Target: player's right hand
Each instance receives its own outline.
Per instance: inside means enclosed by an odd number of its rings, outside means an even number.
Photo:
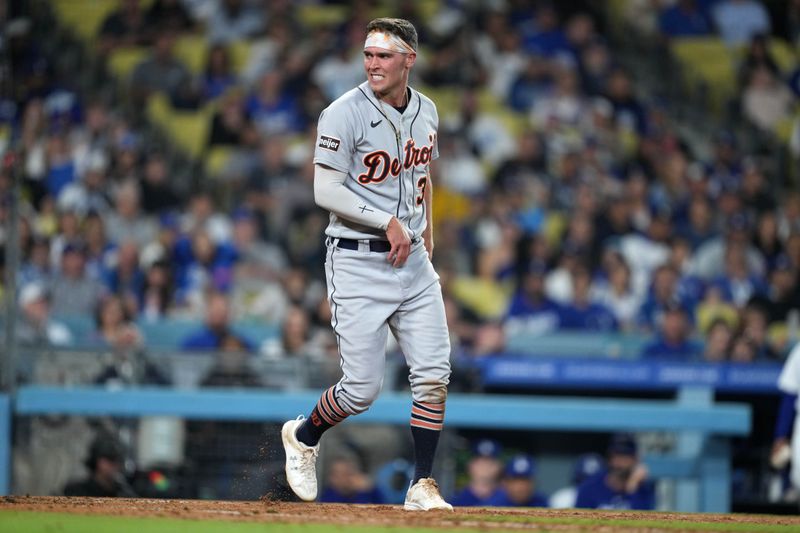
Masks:
[[[411,240],[409,233],[402,224],[396,217],[392,217],[387,227],[386,232],[387,240],[389,241],[391,248],[387,256],[387,260],[396,268],[404,265],[410,252]]]

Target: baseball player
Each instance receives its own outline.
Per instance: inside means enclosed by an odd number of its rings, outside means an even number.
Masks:
[[[412,24],[402,19],[381,18],[369,22],[363,54],[367,81],[338,98],[320,115],[315,150],[315,203],[331,212],[326,234],[327,254],[325,266],[333,330],[337,337],[343,378],[323,393],[307,419],[302,416],[283,424],[282,438],[286,454],[286,472],[289,485],[301,499],[311,501],[317,497],[316,460],[320,438],[327,429],[368,409],[379,393],[384,375],[385,349],[389,328],[395,335],[409,365],[412,396],[410,422],[415,454],[415,474],[405,499],[406,510],[453,509],[444,501],[430,472],[443,423],[450,370],[450,345],[439,279],[430,261],[433,248],[431,220],[431,162],[438,157],[437,136],[438,114],[432,101],[407,85],[409,73],[416,60],[417,34]]]
[[[782,394],[782,400],[776,423],[775,436],[771,458],[772,466],[781,470],[791,461],[790,480],[793,487],[800,490],[800,430],[797,426],[800,422],[800,417],[796,416],[797,411],[798,395],[800,391],[800,342],[790,352],[785,362],[778,380],[778,387]]]

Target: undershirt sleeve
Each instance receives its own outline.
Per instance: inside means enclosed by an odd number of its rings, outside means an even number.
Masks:
[[[386,230],[393,215],[380,210],[369,204],[345,187],[346,173],[316,164],[314,176],[314,192],[316,204],[340,217],[362,225],[382,230]]]

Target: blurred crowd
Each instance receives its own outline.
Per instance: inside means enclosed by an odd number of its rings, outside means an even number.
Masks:
[[[420,60],[412,83],[438,100],[441,118],[434,262],[441,273],[456,360],[502,352],[508,337],[577,330],[647,335],[642,357],[747,362],[780,358],[797,332],[800,260],[800,194],[783,175],[769,175],[762,159],[748,152],[734,129],[723,129],[700,141],[684,137],[670,114],[670,102],[654,97],[619,58],[599,7],[593,3],[516,0],[481,3],[453,0],[424,15],[422,3],[399,3],[393,14],[413,20],[420,34]],[[70,73],[59,70],[31,25],[18,24],[7,37],[14,61],[14,91],[2,102],[2,119],[17,144],[24,196],[19,229],[21,264],[19,279],[20,341],[57,345],[148,346],[140,325],[179,318],[198,325],[180,344],[190,350],[225,348],[282,358],[297,355],[336,356],[322,280],[324,213],[313,204],[311,139],[318,114],[329,102],[363,80],[362,50],[366,23],[381,4],[367,0],[350,4],[340,23],[309,22],[307,2],[245,0],[122,0],[101,24],[92,55],[102,67],[119,51],[135,45],[149,50],[127,79],[105,78],[123,89],[118,101],[76,84]],[[747,0],[630,2],[642,12],[640,26],[665,40],[717,33],[728,43],[748,49],[741,66],[741,116],[756,128],[766,128],[796,104],[800,73],[784,78],[764,44],[771,38],[797,39],[800,2],[787,2],[785,19],[776,20],[759,2]],[[170,150],[153,142],[142,113],[153,93],[166,94],[174,109],[213,109],[206,148],[227,147],[233,154],[218,177],[178,184]],[[202,35],[209,43],[205,69],[194,73],[175,54],[176,38]],[[280,326],[280,341],[262,342],[236,333],[231,324],[246,320]],[[78,339],[59,318],[92,317],[95,331]],[[0,242],[9,239],[7,202],[0,205]],[[10,166],[2,167],[0,193],[7,195],[11,185]],[[249,53],[234,66],[233,49],[245,41]]]

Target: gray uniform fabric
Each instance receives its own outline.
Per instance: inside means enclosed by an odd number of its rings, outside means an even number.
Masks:
[[[397,269],[387,261],[386,253],[370,251],[368,240],[387,240],[384,231],[357,224],[332,214],[326,230],[328,249],[325,265],[333,328],[338,340],[343,376],[334,389],[339,405],[350,415],[367,410],[380,392],[384,375],[386,342],[389,329],[393,332],[410,368],[409,378],[414,401],[441,404],[446,398],[450,372],[450,344],[439,278],[433,267],[420,237],[426,226],[426,208],[423,198],[431,161],[439,156],[436,141],[438,121],[435,105],[427,97],[412,89],[407,107],[402,115],[394,108],[378,101],[366,82],[333,102],[320,116],[314,162],[348,174],[344,185],[355,194],[365,209],[374,209],[394,214],[408,229],[414,242],[407,262]],[[338,247],[339,238],[360,240],[357,251]]]
[[[348,174],[345,186],[363,200],[363,209],[379,210],[394,215],[410,230],[412,239],[420,236],[426,227],[425,205],[422,198],[432,160],[438,158],[437,128],[438,116],[433,101],[411,88],[409,103],[402,116],[395,108],[378,100],[366,81],[335,101],[322,112],[319,120],[314,162]],[[326,232],[327,236],[357,239],[384,239],[385,235],[379,230],[354,223],[331,214]]]

